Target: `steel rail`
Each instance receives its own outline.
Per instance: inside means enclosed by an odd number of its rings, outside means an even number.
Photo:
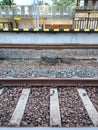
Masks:
[[[98,130],[98,127],[79,127],[81,128],[75,127],[69,127],[71,128],[65,127],[60,127],[62,128],[56,127],[30,127],[32,128],[28,127],[22,127],[24,128],[20,127],[16,128],[18,127],[0,127],[0,130],[7,130],[5,129],[10,130]]]
[[[38,78],[0,78],[0,85],[1,87],[6,86],[16,86],[16,87],[20,85],[25,86],[27,87],[31,85],[31,87],[34,86],[51,86],[55,87],[60,86],[66,86],[64,87],[69,86],[74,86],[72,87],[76,86],[74,87],[78,86],[76,87],[92,86],[97,86],[98,88],[98,78],[49,78],[42,77]]]
[[[0,44],[0,49],[34,49],[38,50],[47,49],[98,49],[98,44]]]

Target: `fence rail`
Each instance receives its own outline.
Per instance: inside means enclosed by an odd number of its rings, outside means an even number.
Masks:
[[[27,6],[19,6],[14,5],[10,6],[0,6],[0,16],[1,18],[6,17],[11,17],[16,16],[20,17],[18,16],[23,17],[33,17],[34,15],[34,9],[33,5]],[[72,10],[74,7],[72,6],[67,7],[65,6],[52,6],[44,5],[40,5],[37,13],[39,13],[39,16],[42,17],[52,17],[57,16],[55,17],[59,16],[57,17],[64,16],[71,16]]]
[[[97,29],[98,27],[98,18],[93,17],[91,18],[87,17],[89,18],[85,18],[81,17],[82,18],[75,18],[73,26],[73,28],[86,29],[86,28],[93,29]]]
[[[82,11],[86,10],[86,11],[90,10],[94,10],[98,11],[98,6],[80,6],[82,7],[78,6],[55,6],[43,5],[39,5],[39,8],[37,13],[39,13],[39,16],[42,17],[48,18],[49,17],[53,18],[54,17],[61,17],[66,16],[70,17],[74,16],[76,10],[80,10]],[[33,17],[34,15],[34,6],[32,5],[25,6],[21,5],[23,6],[19,5],[13,5],[9,6],[0,6],[0,18],[11,17],[15,16],[22,17]]]

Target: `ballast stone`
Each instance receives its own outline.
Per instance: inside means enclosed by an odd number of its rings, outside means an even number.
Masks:
[[[59,62],[58,56],[57,53],[53,52],[45,52],[41,54],[41,60],[44,64],[48,64],[51,65],[49,64],[54,65]]]

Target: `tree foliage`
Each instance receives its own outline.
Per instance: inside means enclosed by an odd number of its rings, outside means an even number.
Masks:
[[[43,5],[43,2],[42,0],[40,0],[39,2],[38,0],[38,5]],[[44,4],[47,5],[49,5],[46,1]]]
[[[75,3],[75,0],[53,0],[53,4],[59,6],[66,5],[67,6]]]
[[[0,3],[0,5],[15,5],[14,0],[2,0]]]

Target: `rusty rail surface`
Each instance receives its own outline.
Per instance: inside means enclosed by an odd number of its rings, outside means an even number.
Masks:
[[[98,78],[49,78],[42,77],[38,78],[9,78],[11,79],[7,78],[0,78],[0,87],[9,86],[7,87],[12,86],[16,87],[19,86],[17,87],[22,86],[28,87],[39,86],[43,86],[41,87],[46,86],[51,86],[55,87],[60,86],[66,86],[64,87],[68,86],[72,86],[75,87],[73,86],[82,87],[86,86],[90,87],[88,86],[92,87],[90,86],[94,87],[97,86],[98,88]]]
[[[98,44],[92,44],[94,43],[90,44],[0,44],[0,49],[34,49],[38,50],[47,49],[98,49]]]

